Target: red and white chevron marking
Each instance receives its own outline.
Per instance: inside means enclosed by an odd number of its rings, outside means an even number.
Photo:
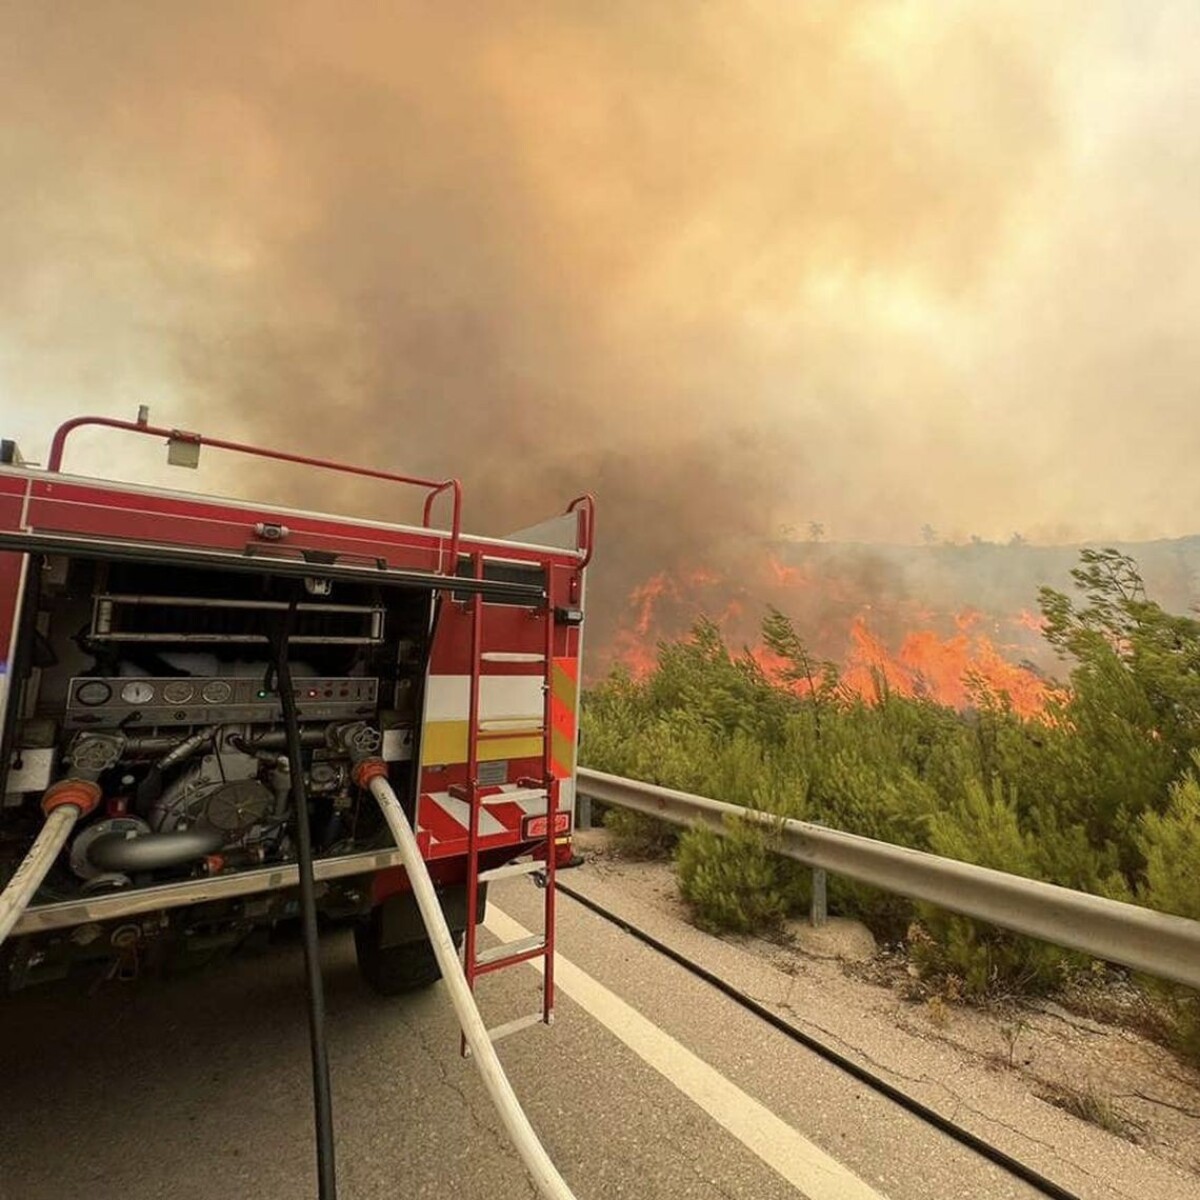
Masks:
[[[522,825],[526,818],[546,815],[547,810],[546,789],[525,787],[515,784],[505,784],[482,788],[478,827],[481,848],[516,843],[522,840]],[[428,834],[432,844],[444,849],[465,843],[468,837],[469,808],[467,802],[445,791],[422,793],[418,813],[418,831]],[[569,812],[573,798],[569,787],[562,787],[558,811]]]

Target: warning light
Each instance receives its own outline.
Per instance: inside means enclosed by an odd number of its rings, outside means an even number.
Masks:
[[[308,694],[309,698],[316,698],[319,694],[318,690],[314,689],[309,689]]]

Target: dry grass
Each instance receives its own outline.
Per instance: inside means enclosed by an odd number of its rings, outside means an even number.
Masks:
[[[1036,1093],[1043,1100],[1078,1118],[1132,1142],[1138,1142],[1138,1130],[1135,1124],[1110,1100],[1099,1093],[1090,1085],[1080,1089],[1055,1084]]]

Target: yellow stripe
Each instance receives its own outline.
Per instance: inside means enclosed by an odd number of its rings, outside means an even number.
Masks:
[[[469,721],[427,722],[422,733],[421,766],[456,764],[467,762]],[[543,751],[543,738],[539,735],[515,735],[511,737],[481,739],[478,744],[479,761],[541,757]]]

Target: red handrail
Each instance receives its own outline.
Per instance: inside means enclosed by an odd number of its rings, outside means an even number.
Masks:
[[[58,427],[52,441],[47,468],[50,472],[60,472],[66,441],[75,429],[86,426],[98,426],[154,436],[269,459],[346,473],[430,490],[424,509],[424,527],[428,529],[433,500],[444,491],[451,490],[453,495],[453,508],[450,547],[450,575],[456,570],[461,532],[462,489],[459,479],[434,480],[397,474],[328,460],[293,454],[205,436],[192,432],[153,426],[141,419],[135,422],[106,417],[84,416],[68,421]]]
[[[566,512],[581,511],[583,529],[580,549],[584,550],[584,556],[579,565],[581,569],[586,567],[591,561],[594,549],[595,513],[595,502],[594,495],[590,493],[585,493],[572,501],[567,508]]]

